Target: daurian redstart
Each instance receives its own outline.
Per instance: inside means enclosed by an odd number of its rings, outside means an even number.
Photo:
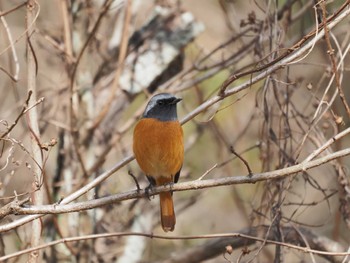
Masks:
[[[181,99],[167,93],[163,93],[153,96],[146,107],[141,119],[137,124],[134,130],[133,143],[133,149],[136,160],[142,171],[146,174],[151,186],[158,186],[176,182],[178,181],[184,158],[184,154],[183,131],[177,117],[177,110],[176,105]],[[166,232],[174,230],[176,221],[172,196],[172,192],[164,192],[159,194],[160,200],[161,223],[164,231]]]

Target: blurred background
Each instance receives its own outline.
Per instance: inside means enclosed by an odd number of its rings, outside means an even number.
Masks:
[[[0,135],[0,197],[2,207],[14,201],[29,198],[28,205],[57,203],[132,154],[132,135],[134,126],[152,93],[169,92],[184,98],[178,108],[179,119],[190,120],[183,124],[186,153],[179,182],[210,179],[248,175],[247,164],[254,174],[281,169],[300,163],[328,140],[348,127],[349,117],[344,100],[349,102],[349,91],[346,84],[350,82],[348,48],[350,43],[349,16],[339,23],[324,37],[316,41],[313,46],[287,66],[272,71],[259,81],[252,81],[259,73],[274,66],[284,54],[301,49],[304,43],[287,50],[301,40],[312,41],[313,35],[308,35],[328,17],[343,11],[344,0],[319,2],[310,0],[257,1],[223,0],[156,1],[88,0],[12,1],[0,0]],[[175,229],[169,236],[199,235],[243,232],[254,236],[326,250],[332,244],[337,244],[342,252],[349,247],[350,207],[348,158],[344,157],[314,169],[279,179],[250,184],[221,186],[198,190],[175,192],[174,199],[177,222]],[[309,254],[275,245],[246,241],[234,246],[231,239],[185,239],[167,240],[130,236],[122,236],[69,242],[39,250],[38,262],[311,262]],[[41,218],[40,244],[69,237],[118,232],[136,232],[164,234],[160,226],[158,195],[149,199],[132,199],[89,210],[57,215],[46,215]],[[133,160],[74,202],[78,202],[136,190],[133,174],[144,189],[149,183]],[[4,256],[33,246],[33,225],[29,222],[0,233],[0,256]],[[239,77],[228,86],[226,92],[248,83],[245,88],[232,92],[197,115],[192,112],[208,100],[217,96],[226,80],[235,74]],[[346,136],[337,140],[318,157],[349,147],[349,140]],[[1,218],[1,226],[7,226],[25,216],[9,214]],[[321,257],[314,254],[314,262],[341,262],[342,257]],[[25,262],[32,256],[25,254],[8,262]],[[33,116],[28,113],[37,112],[38,131],[32,128]],[[324,238],[323,242],[308,244],[312,237]],[[215,241],[222,241],[226,245],[215,246]],[[30,83],[30,76],[34,76],[36,83]]]

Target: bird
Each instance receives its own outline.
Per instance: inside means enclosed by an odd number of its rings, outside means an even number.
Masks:
[[[137,123],[134,129],[133,138],[133,150],[135,158],[140,168],[146,175],[150,183],[150,187],[171,184],[178,182],[184,159],[184,147],[183,130],[177,116],[177,105],[182,99],[168,93],[159,93],[150,99],[143,113],[141,118]],[[174,231],[176,220],[172,195],[172,192],[163,192],[159,194],[160,204],[160,214],[162,227],[165,232]]]

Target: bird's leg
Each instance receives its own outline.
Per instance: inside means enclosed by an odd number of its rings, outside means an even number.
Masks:
[[[151,184],[149,184],[145,189],[146,197],[150,200],[151,200],[150,196],[150,192],[152,192],[153,185]]]
[[[150,183],[145,189],[146,195],[149,200],[151,200],[150,197],[150,192],[152,192],[152,188],[156,185],[156,182],[154,178],[150,176],[147,176],[148,179]]]

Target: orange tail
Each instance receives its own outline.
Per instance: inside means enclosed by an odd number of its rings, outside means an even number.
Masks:
[[[173,231],[175,226],[176,220],[174,210],[172,195],[170,192],[163,192],[165,193],[160,193],[160,201],[161,215],[161,219],[162,227],[165,232],[172,231]]]

